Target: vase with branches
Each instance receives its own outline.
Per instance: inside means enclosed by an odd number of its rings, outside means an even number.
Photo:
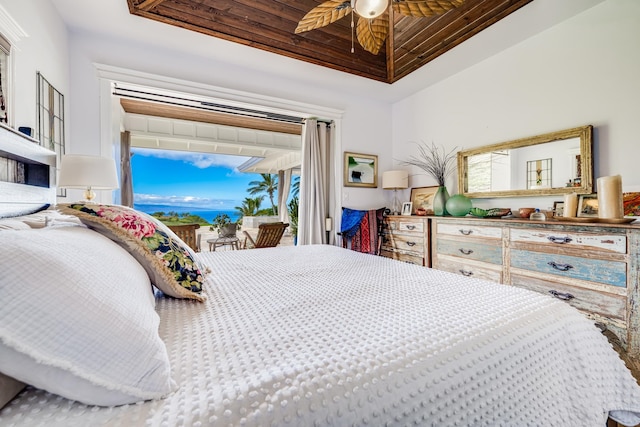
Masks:
[[[410,156],[407,160],[401,162],[402,164],[416,167],[422,170],[435,179],[438,185],[438,189],[434,195],[433,202],[434,215],[446,215],[446,202],[449,196],[446,186],[446,180],[453,172],[455,168],[458,147],[454,147],[451,151],[447,152],[443,147],[439,147],[432,143],[430,145],[423,142],[418,144],[418,154]]]

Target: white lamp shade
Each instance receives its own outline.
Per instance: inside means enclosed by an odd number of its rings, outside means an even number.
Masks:
[[[58,187],[84,189],[91,188],[95,190],[107,190],[119,188],[115,162],[113,159],[95,156],[77,155],[65,155],[62,159],[60,167],[60,173]]]
[[[354,9],[358,15],[364,18],[371,19],[375,18],[379,16],[387,10],[388,4],[388,0],[355,0]]]
[[[403,170],[393,170],[384,172],[382,178],[382,183],[383,189],[404,189],[408,188],[408,172]]]

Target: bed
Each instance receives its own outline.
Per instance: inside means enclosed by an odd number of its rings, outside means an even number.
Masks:
[[[640,388],[607,340],[585,316],[559,300],[521,289],[456,275],[328,245],[195,253],[183,248],[179,239],[144,215],[116,206],[76,204],[0,221],[0,302],[0,373],[29,384],[0,411],[0,426],[167,426],[244,425],[253,426],[350,425],[517,426],[528,425],[605,426],[608,417],[628,426],[640,423]],[[180,277],[157,272],[180,263]],[[140,250],[140,239],[153,246],[152,252]],[[121,234],[123,225],[131,234]]]

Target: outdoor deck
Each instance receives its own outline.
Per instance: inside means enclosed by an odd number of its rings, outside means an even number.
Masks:
[[[214,231],[210,231],[208,226],[204,226],[197,230],[198,235],[200,235],[201,246],[200,250],[204,252],[209,250],[209,245],[206,240],[216,238],[218,237],[218,233]],[[243,244],[245,236],[242,231],[245,230],[255,239],[258,233],[258,228],[244,228],[244,227],[237,231],[236,235]],[[293,237],[287,229],[284,234],[280,242],[279,246],[293,246]],[[216,248],[216,251],[227,250],[232,250],[232,246],[223,246]]]

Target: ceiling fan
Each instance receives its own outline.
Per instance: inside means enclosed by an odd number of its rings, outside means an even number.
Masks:
[[[360,17],[355,27],[357,39],[361,46],[367,51],[375,55],[378,54],[387,37],[389,30],[389,2],[391,1],[395,13],[415,17],[428,17],[446,12],[461,5],[466,0],[328,0],[308,12],[299,22],[295,32],[297,34],[326,26],[351,13],[352,33],[354,26],[353,11]]]

